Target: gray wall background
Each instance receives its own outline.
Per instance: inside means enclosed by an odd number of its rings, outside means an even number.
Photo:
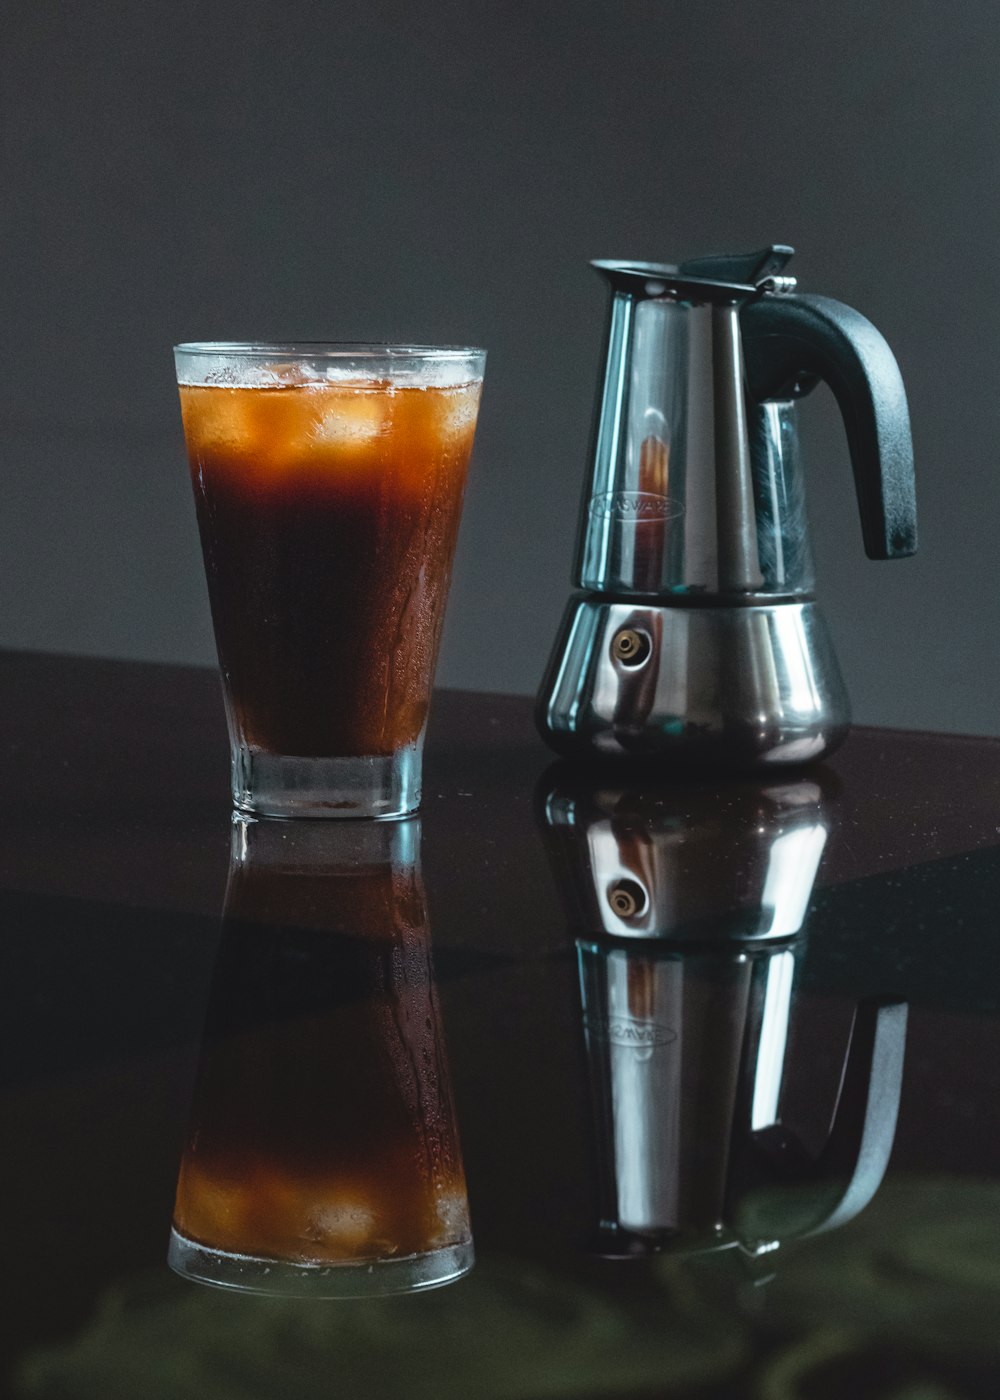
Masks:
[[[910,393],[918,471],[922,553],[913,561],[877,565],[864,560],[843,434],[825,390],[804,406],[816,569],[859,721],[1000,733],[998,394],[998,173],[1000,5],[969,0],[726,0],[506,0],[141,0],[6,0],[0,69],[0,188],[3,192],[0,315],[6,353],[0,401],[0,460],[3,476],[0,645],[209,664],[214,654],[172,375],[171,343],[190,338],[394,339],[486,344],[491,356],[439,679],[449,685],[533,692],[565,601],[600,347],[605,292],[585,263],[598,255],[660,260],[789,240],[801,286],[841,298],[867,313],[894,346]]]

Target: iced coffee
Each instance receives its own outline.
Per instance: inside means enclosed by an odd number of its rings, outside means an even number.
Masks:
[[[170,1262],[189,1278],[250,1291],[336,1296],[407,1291],[448,1282],[471,1267],[472,1248],[465,1180],[431,960],[415,822],[311,827],[305,838],[288,837],[289,824],[237,822],[223,936],[213,986],[188,1139],[179,1171]]]
[[[482,352],[348,347],[270,348],[201,346],[177,349],[182,413],[233,748],[234,801],[241,809],[279,816],[395,815],[418,804],[420,756],[478,409],[484,358]]]

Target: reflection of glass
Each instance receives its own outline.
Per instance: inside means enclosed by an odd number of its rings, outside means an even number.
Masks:
[[[583,1019],[596,1128],[601,1252],[620,1256],[669,1249],[701,1250],[738,1245],[752,1255],[768,1254],[783,1241],[834,1228],[856,1216],[878,1191],[889,1161],[899,1107],[907,1006],[887,997],[858,1002],[829,1132],[819,1151],[809,1151],[782,1119],[792,1023],[795,1018],[797,973],[806,951],[802,933],[829,826],[829,797],[815,781],[701,786],[590,787],[565,767],[546,788],[541,806],[546,838],[577,942]]]
[[[419,823],[269,823],[236,817],[223,935],[212,991],[189,1136],[180,1169],[169,1259],[174,1270],[204,1282],[253,1292],[345,1296],[412,1291],[447,1283],[469,1270],[473,1257],[465,1181],[432,969],[425,903],[419,868]]]

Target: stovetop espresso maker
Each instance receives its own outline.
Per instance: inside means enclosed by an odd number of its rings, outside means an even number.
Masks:
[[[906,398],[897,363],[881,334],[861,314],[829,298],[794,293],[795,281],[783,272],[794,250],[777,245],[749,255],[699,258],[680,265],[595,261],[611,290],[603,382],[598,397],[591,472],[580,521],[575,585],[539,697],[538,724],[549,745],[564,754],[658,755],[686,764],[740,768],[813,760],[834,749],[849,728],[849,703],[829,634],[814,597],[794,403],[823,379],[835,394],[847,431],[866,552],[875,560],[908,556],[917,548],[912,448]]]
[[[727,785],[617,783],[607,772],[598,783],[578,765],[556,765],[540,784],[537,801],[542,833],[577,949],[582,1027],[591,1092],[599,1223],[592,1245],[602,1255],[637,1257],[663,1252],[698,1254],[737,1247],[750,1260],[847,1223],[868,1205],[880,1187],[891,1157],[900,1105],[908,1005],[895,995],[837,995],[810,973],[806,935],[813,891],[831,827],[838,792],[825,773],[818,782],[788,773]],[[847,1044],[828,1037],[852,1003],[853,1016]]]

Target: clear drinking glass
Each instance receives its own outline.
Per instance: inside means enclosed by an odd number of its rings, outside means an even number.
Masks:
[[[481,389],[486,352],[471,348],[336,344],[275,345],[194,343],[175,347],[175,361],[231,740],[233,801],[240,811],[280,817],[394,817],[417,809],[420,798],[422,744]]]
[[[168,1259],[175,1271],[190,1279],[243,1292],[332,1298],[418,1291],[452,1282],[470,1270],[474,1256],[466,1184],[431,954],[431,941],[419,861],[420,822],[282,823],[236,815],[222,936],[212,984],[190,1124],[179,1173]]]

